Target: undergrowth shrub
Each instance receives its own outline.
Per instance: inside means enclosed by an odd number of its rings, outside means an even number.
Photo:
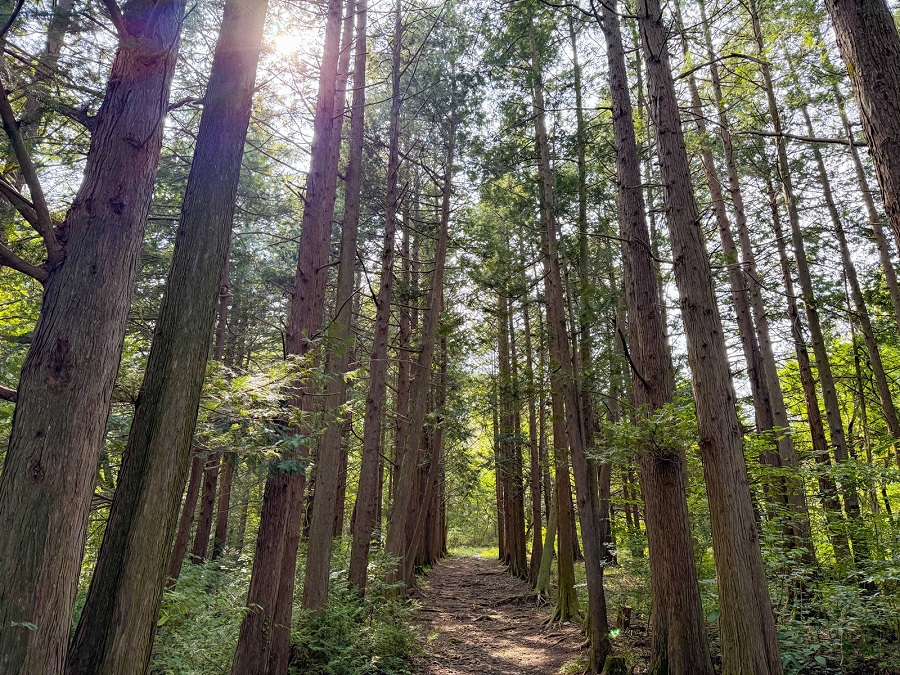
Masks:
[[[411,658],[419,649],[419,637],[412,624],[416,605],[398,595],[398,586],[384,584],[388,567],[396,562],[382,553],[374,555],[369,568],[366,597],[362,598],[346,584],[348,559],[344,548],[335,552],[328,606],[321,616],[315,618],[302,614],[292,630],[291,675],[406,675],[416,672]]]
[[[291,675],[404,675],[413,673],[412,657],[419,649],[419,637],[412,623],[415,605],[400,597],[396,588],[383,584],[389,562],[385,554],[373,554],[365,600],[349,589],[346,582],[349,560],[344,542],[338,541],[333,559],[328,608],[321,617],[314,619],[300,610],[305,554],[301,549],[298,563],[291,651]],[[251,568],[250,559],[225,558],[197,566],[186,561],[179,579],[164,595],[149,673],[153,675],[222,675],[230,671],[245,606]]]
[[[863,569],[844,578],[822,579],[811,586],[809,596],[797,602],[791,611],[781,611],[778,622],[779,640],[786,675],[836,673],[858,675],[876,675],[900,672],[900,605],[897,593],[900,582],[900,568],[895,561],[866,561]]]
[[[160,614],[150,671],[151,675],[221,675],[230,671],[245,603],[250,571],[249,562],[226,558],[198,566],[186,561],[178,581],[165,592]]]

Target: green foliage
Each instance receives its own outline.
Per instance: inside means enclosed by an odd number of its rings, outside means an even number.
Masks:
[[[639,449],[649,449],[664,456],[674,451],[682,452],[687,448],[695,446],[698,435],[692,401],[685,399],[678,399],[648,414],[625,415],[623,419],[617,423],[605,422],[602,426],[593,458],[601,462],[623,463],[634,458]]]
[[[297,675],[402,675],[413,673],[412,658],[419,650],[419,637],[411,624],[416,605],[398,596],[395,587],[384,584],[383,580],[392,561],[385,554],[375,553],[371,558],[367,597],[361,599],[346,584],[349,556],[343,542],[337,541],[332,569],[328,607],[322,616],[314,619],[300,610],[300,588],[295,597],[291,658],[291,672]],[[227,558],[197,566],[186,561],[179,580],[165,592],[150,671],[151,675],[219,675],[229,671],[242,618],[246,609],[244,605],[250,574],[250,558]],[[303,579],[302,555],[296,577]]]
[[[778,627],[782,658],[786,673],[892,673],[900,671],[900,649],[897,642],[900,637],[900,607],[897,600],[897,592],[900,581],[900,564],[896,561],[873,562],[865,564],[865,571],[843,578],[820,581],[811,586],[808,596],[798,598],[792,607],[780,607]]]
[[[298,675],[403,675],[415,673],[411,658],[418,650],[419,638],[411,626],[415,606],[398,595],[396,586],[388,585],[383,582],[388,570],[396,561],[385,554],[376,554],[371,558],[365,598],[361,599],[346,583],[349,558],[345,550],[336,550],[333,562],[328,606],[320,617],[301,616],[292,632],[291,673]]]
[[[249,580],[249,567],[246,561],[229,560],[205,565],[185,564],[179,579],[172,588],[166,590],[160,615],[150,672],[154,675],[210,675],[228,672],[230,667],[244,610],[243,605]]]

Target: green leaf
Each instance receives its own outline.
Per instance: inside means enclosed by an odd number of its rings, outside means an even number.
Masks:
[[[706,618],[708,622],[712,623],[717,621],[720,615],[720,610],[715,609],[708,614]]]
[[[817,662],[816,663],[823,667],[827,665],[827,661],[826,658],[820,655],[816,655],[813,659]]]

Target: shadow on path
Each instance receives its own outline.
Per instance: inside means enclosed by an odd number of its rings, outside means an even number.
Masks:
[[[418,663],[421,675],[555,675],[563,665],[577,658],[581,642],[580,627],[574,624],[546,625],[548,608],[538,608],[527,583],[509,576],[499,561],[480,557],[452,557],[442,561],[427,574],[427,582],[418,593],[422,606],[419,612],[419,622],[427,639],[424,655]]]

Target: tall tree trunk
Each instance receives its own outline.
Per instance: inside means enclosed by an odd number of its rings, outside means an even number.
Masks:
[[[896,321],[900,329],[900,283],[897,278],[896,270],[890,256],[890,248],[884,232],[881,216],[877,208],[859,152],[858,145],[854,140],[852,128],[846,110],[844,98],[835,82],[833,86],[833,95],[849,145],[849,151],[868,219],[868,224],[872,229]]]
[[[411,404],[407,445],[400,458],[394,505],[389,523],[386,544],[387,551],[400,559],[400,564],[389,576],[389,580],[398,581],[408,570],[406,555],[409,545],[407,538],[407,528],[416,507],[411,500],[417,475],[418,449],[424,446],[426,407],[442,306],[444,275],[449,235],[450,205],[458,120],[455,109],[449,112],[440,214],[428,306],[423,322],[420,350],[416,361],[410,395]],[[408,591],[411,578],[405,578],[406,587]]]
[[[538,572],[534,585],[538,600],[548,599],[550,595],[550,576],[557,532],[557,514],[555,490],[552,490],[550,505],[548,509],[547,526]]]
[[[191,463],[191,470],[181,515],[173,549],[169,559],[167,571],[168,585],[172,584],[178,579],[187,550],[197,502],[199,497],[204,471],[204,457],[195,453]]]
[[[558,341],[556,333],[558,328],[551,318],[550,301],[545,296],[545,305],[547,313],[547,336],[551,392],[551,418],[553,445],[554,479],[554,492],[558,539],[557,562],[558,583],[557,602],[553,620],[562,622],[582,617],[574,582],[574,538],[575,534],[571,487],[569,476],[569,443],[563,385],[563,380],[558,373],[561,366]],[[542,240],[542,259],[546,266],[548,255],[546,240],[551,232],[555,238],[556,226],[551,220],[553,216],[553,179],[549,156],[549,141],[547,135],[544,108],[542,78],[532,20],[528,28],[532,65],[532,105],[534,113],[536,146],[539,156],[546,154],[546,159],[538,160],[541,173],[539,180],[540,210]],[[562,314],[562,301],[559,297],[558,313]],[[550,277],[544,268],[544,279]]]
[[[545,519],[549,520],[550,514],[556,512],[556,508],[551,505],[553,489],[553,483],[550,470],[551,462],[549,456],[547,440],[547,425],[546,374],[547,370],[544,323],[541,308],[543,303],[538,303],[536,308],[538,316],[538,363],[539,367],[538,400],[538,451],[541,464]]]
[[[505,563],[508,561],[508,556],[506,538],[507,521],[506,516],[505,482],[503,470],[503,458],[501,452],[501,439],[499,415],[499,398],[495,389],[492,398],[492,437],[494,456],[494,469],[497,522],[498,558]]]
[[[62,672],[83,552],[89,509],[110,399],[118,368],[143,233],[159,158],[170,80],[175,66],[184,0],[169,1],[148,23],[150,0],[130,2],[120,23],[121,40],[94,127],[82,183],[59,230],[55,230],[6,94],[0,96],[0,116],[21,164],[27,166],[32,201],[41,213],[40,222],[49,258],[40,272],[44,286],[41,311],[20,376],[17,401],[0,483],[0,562],[0,673],[39,673],[51,675]],[[58,232],[65,232],[64,249]],[[186,465],[178,478],[185,480]]]
[[[815,294],[799,217],[785,140],[773,85],[756,4],[751,0],[748,6],[771,120],[776,138],[777,163],[783,198],[787,211],[799,282],[812,345],[815,364],[818,373],[831,443],[836,461],[840,463],[848,462],[849,458],[834,377],[819,316],[817,299]],[[868,558],[868,546],[863,525],[860,519],[858,496],[851,478],[841,482],[845,508],[853,526],[850,531],[850,538],[854,548],[854,557]]]
[[[342,447],[338,475],[338,489],[335,496],[334,517],[332,537],[337,538],[342,537],[345,518],[347,478],[348,474],[348,450],[349,440],[352,430],[352,415],[348,412],[343,415],[341,438]],[[352,365],[355,360],[352,356],[350,370],[355,366]]]
[[[515,424],[514,408],[516,403],[511,361],[511,337],[509,329],[509,303],[502,290],[498,294],[497,326],[498,330],[498,363],[500,426],[500,454],[503,463],[500,468],[504,481],[507,559],[510,575],[525,578],[527,574],[523,492],[522,485],[521,450],[518,441],[518,430]]]
[[[534,363],[531,338],[530,320],[529,316],[530,310],[527,300],[522,309],[524,328],[526,359],[526,380],[529,423],[529,458],[530,462],[529,480],[531,500],[533,534],[530,565],[529,570],[529,578],[532,584],[536,584],[543,551],[543,523],[541,513],[541,472],[539,450],[538,430],[536,421]]]
[[[219,363],[223,362],[228,321],[228,304],[230,296],[230,254],[231,242],[229,241],[228,251],[226,254],[226,259],[219,290],[215,331],[213,343],[213,360]]]
[[[221,452],[220,473],[221,478],[217,502],[212,556],[213,560],[220,557],[224,549],[228,526],[230,494],[236,457],[233,453]],[[228,322],[228,305],[230,294],[230,254],[226,259],[220,287],[213,355],[215,361],[222,363],[225,355],[225,347]],[[226,371],[226,378],[230,380],[230,374]]]
[[[58,0],[52,4],[52,12],[47,26],[43,49],[36,58],[33,76],[24,88],[24,111],[18,122],[18,129],[25,147],[30,153],[39,137],[42,124],[51,102],[53,79],[59,76],[58,62],[66,37],[72,26],[74,0]],[[26,180],[11,147],[3,175],[7,182],[20,191]],[[11,28],[16,19],[16,12],[21,13],[25,3],[12,0],[4,0],[0,5],[0,27]],[[17,209],[12,202],[4,199],[0,203],[0,222],[7,224],[13,219]],[[8,245],[7,232],[5,226],[0,234],[0,244]],[[6,49],[5,34],[0,37],[0,49]]]
[[[778,452],[782,465],[795,469],[799,468],[799,459],[791,436],[788,432],[790,424],[771,338],[768,313],[763,299],[761,277],[757,267],[749,230],[737,163],[735,159],[732,137],[720,81],[719,70],[704,2],[700,0],[699,6],[705,44],[710,66],[712,89],[717,109],[719,134],[722,141],[730,194],[740,243],[744,280],[748,286],[751,305],[774,424],[778,430],[777,435]],[[783,478],[789,503],[794,514],[793,525],[795,539],[804,547],[804,555],[807,562],[814,562],[815,556],[802,477],[796,472]]]
[[[238,460],[234,453],[222,453],[220,474],[221,476],[217,503],[212,558],[215,559],[221,557],[226,546],[230,509],[230,500],[235,470]]]
[[[424,543],[423,534],[430,511],[438,509],[434,501],[437,492],[436,485],[442,461],[443,425],[443,409],[446,402],[447,376],[447,367],[446,338],[442,337],[439,375],[434,408],[437,418],[436,424],[431,428],[432,434],[429,442],[431,447],[427,457],[426,480],[420,495],[420,506],[410,518],[415,518],[405,557],[407,569],[404,571],[406,584],[409,588],[414,580],[415,564],[415,551]],[[524,544],[524,530],[521,537]],[[524,512],[522,518],[524,522]]]
[[[208,553],[215,503],[217,482],[220,465],[220,452],[207,454],[205,463],[203,487],[200,505],[200,511],[195,531],[195,535],[191,555],[191,560],[195,565],[204,562]]]
[[[552,369],[551,377],[554,402],[554,441],[559,452],[560,440],[563,447],[568,443],[571,453],[584,553],[588,598],[588,613],[585,630],[590,646],[590,672],[600,672],[611,650],[608,635],[605,593],[603,587],[603,570],[597,500],[598,496],[591,487],[588,462],[585,452],[583,419],[577,391],[566,325],[565,307],[558,251],[553,177],[546,124],[541,65],[539,59],[534,25],[531,19],[528,29],[531,60],[532,106],[535,118],[535,132],[538,160],[542,253]],[[557,459],[557,474],[562,470],[568,483],[568,462],[563,467]],[[565,545],[560,537],[560,552]],[[559,530],[564,531],[560,517]],[[564,501],[560,493],[559,504]],[[561,412],[563,419],[556,419]]]
[[[850,560],[851,555],[846,526],[836,486],[830,475],[831,459],[820,410],[818,396],[807,346],[803,334],[789,260],[774,187],[767,177],[766,189],[772,216],[773,229],[778,250],[785,295],[788,303],[788,316],[803,390],[814,458],[821,468],[818,479],[820,500],[825,508],[827,530],[837,560]]]
[[[232,221],[267,6],[265,0],[235,0],[227,3],[213,61],[197,143],[185,195],[170,272],[108,522],[88,596],[70,650],[66,668],[68,673],[108,673],[141,672],[149,661],[171,545],[188,464],[223,272],[228,254]],[[207,480],[202,516],[206,533],[200,548],[207,547],[215,483]]]
[[[380,459],[386,380],[390,305],[393,280],[394,232],[397,194],[390,191],[391,179],[396,186],[399,158],[394,133],[399,134],[399,91],[400,17],[399,6],[395,8],[394,60],[396,67],[393,75],[391,120],[391,139],[388,205],[394,215],[387,224],[382,252],[380,285],[378,295],[364,427],[362,458],[359,483],[355,507],[356,517],[353,524],[349,578],[350,584],[361,593],[365,591],[369,550],[376,524],[380,519],[381,483]],[[360,5],[357,27],[357,49],[354,73],[354,94],[351,124],[351,158],[362,154],[364,122],[365,44],[365,5]],[[358,219],[359,167],[355,167],[353,176],[354,180],[355,217]]]
[[[606,41],[615,138],[619,220],[629,334],[629,352],[634,403],[640,414],[648,416],[673,401],[674,377],[669,349],[666,341],[664,318],[659,306],[658,273],[652,253],[643,197],[639,161],[620,25],[615,5],[603,5],[601,22]],[[711,674],[713,670],[707,643],[704,619],[694,561],[686,494],[686,463],[684,447],[654,447],[639,449],[640,475],[644,488],[653,600],[651,672],[660,675],[667,673]]]
[[[342,227],[333,328],[327,346],[325,373],[327,378],[324,405],[326,427],[318,445],[316,498],[313,505],[309,530],[302,607],[318,615],[325,607],[328,595],[330,568],[342,455],[342,434],[344,426],[344,417],[339,408],[346,403],[348,387],[346,376],[348,371],[353,340],[351,329],[357,248],[358,218],[352,218]],[[345,14],[343,48],[339,61],[335,109],[343,115],[356,7],[356,1],[349,0]],[[332,161],[337,166],[341,134],[336,131],[333,135]],[[391,150],[396,153],[396,140],[391,136]]]
[[[721,243],[727,266],[730,286],[755,414],[757,432],[768,435],[771,445],[761,451],[760,462],[777,470],[783,466],[778,441],[787,434],[774,432],[776,425],[768,380],[750,303],[750,284],[740,259],[710,143],[695,74],[691,71],[688,77],[688,85],[692,101],[692,112],[696,122],[701,148],[701,158]],[[798,490],[790,491],[779,471],[766,482],[765,496],[775,509],[773,516],[779,517],[778,509],[802,503],[802,493]],[[796,536],[809,528],[802,525],[807,521],[805,511],[801,511],[784,523],[786,539],[783,544],[790,548],[799,547],[803,549],[805,558],[809,563],[815,560],[811,538]],[[690,52],[677,2],[674,7],[682,39],[682,48],[686,59]],[[799,528],[793,521],[800,518]]]
[[[847,279],[845,273],[845,294],[847,298],[849,322],[851,333],[851,343],[853,351],[854,370],[857,390],[854,397],[854,416],[855,418],[857,405],[860,412],[860,433],[865,452],[867,466],[872,467],[873,461],[866,395],[865,383],[863,377],[857,337],[855,326],[852,320],[853,310],[851,305]],[[877,497],[874,481],[866,481],[866,489],[869,505],[873,515],[878,515],[881,510]]]
[[[813,144],[813,152],[820,184],[835,236],[838,242],[843,266],[854,310],[853,318],[861,330],[880,401],[885,422],[894,441],[895,459],[900,467],[900,451],[897,447],[897,443],[900,439],[900,418],[893,400],[892,394],[861,287],[851,255],[841,218],[835,203],[830,181],[820,147]],[[805,103],[800,107],[810,136],[814,133],[807,105]]]
[[[413,297],[410,251],[411,224],[406,216],[404,223],[401,247],[401,277],[403,289],[398,308],[398,354],[396,402],[395,411],[396,420],[395,427],[395,450],[405,447],[408,427],[410,371],[412,360],[411,337],[412,333],[410,303],[415,301]],[[418,199],[418,195],[414,194],[412,199]],[[418,250],[418,243],[413,247]]]
[[[235,549],[238,556],[242,555],[246,537],[246,527],[249,510],[249,491],[245,491],[244,498],[240,505],[240,515],[238,523],[238,530],[235,539],[236,546]]]
[[[286,672],[289,653],[289,632],[306,473],[297,469],[296,464],[305,460],[305,447],[301,446],[298,458],[293,452],[280,464],[271,467],[267,478],[247,603],[248,610],[242,622],[232,669],[235,675],[251,675]],[[307,179],[298,258],[285,343],[287,355],[303,357],[313,347],[312,338],[321,330],[325,303],[325,291],[337,177],[337,167],[332,135],[341,131],[334,111],[342,17],[342,0],[329,0],[315,114],[310,169]],[[315,411],[317,399],[310,390],[314,384],[298,381],[291,392],[292,401],[303,411]]]
[[[690,176],[690,172],[667,47],[667,34],[658,0],[638,0],[637,13],[655,130],[660,171],[666,194],[667,217],[672,245],[675,278],[681,301],[699,432],[699,443],[709,501],[714,553],[717,569],[721,613],[719,625],[723,649],[723,673],[777,674],[782,672],[771,603],[766,583],[743,452],[743,441],[722,327],[712,283],[712,274]]]
[[[839,49],[851,78],[861,114],[862,124],[884,199],[887,215],[896,237],[900,238],[900,35],[888,5],[884,0],[826,0],[825,4],[831,17]]]

